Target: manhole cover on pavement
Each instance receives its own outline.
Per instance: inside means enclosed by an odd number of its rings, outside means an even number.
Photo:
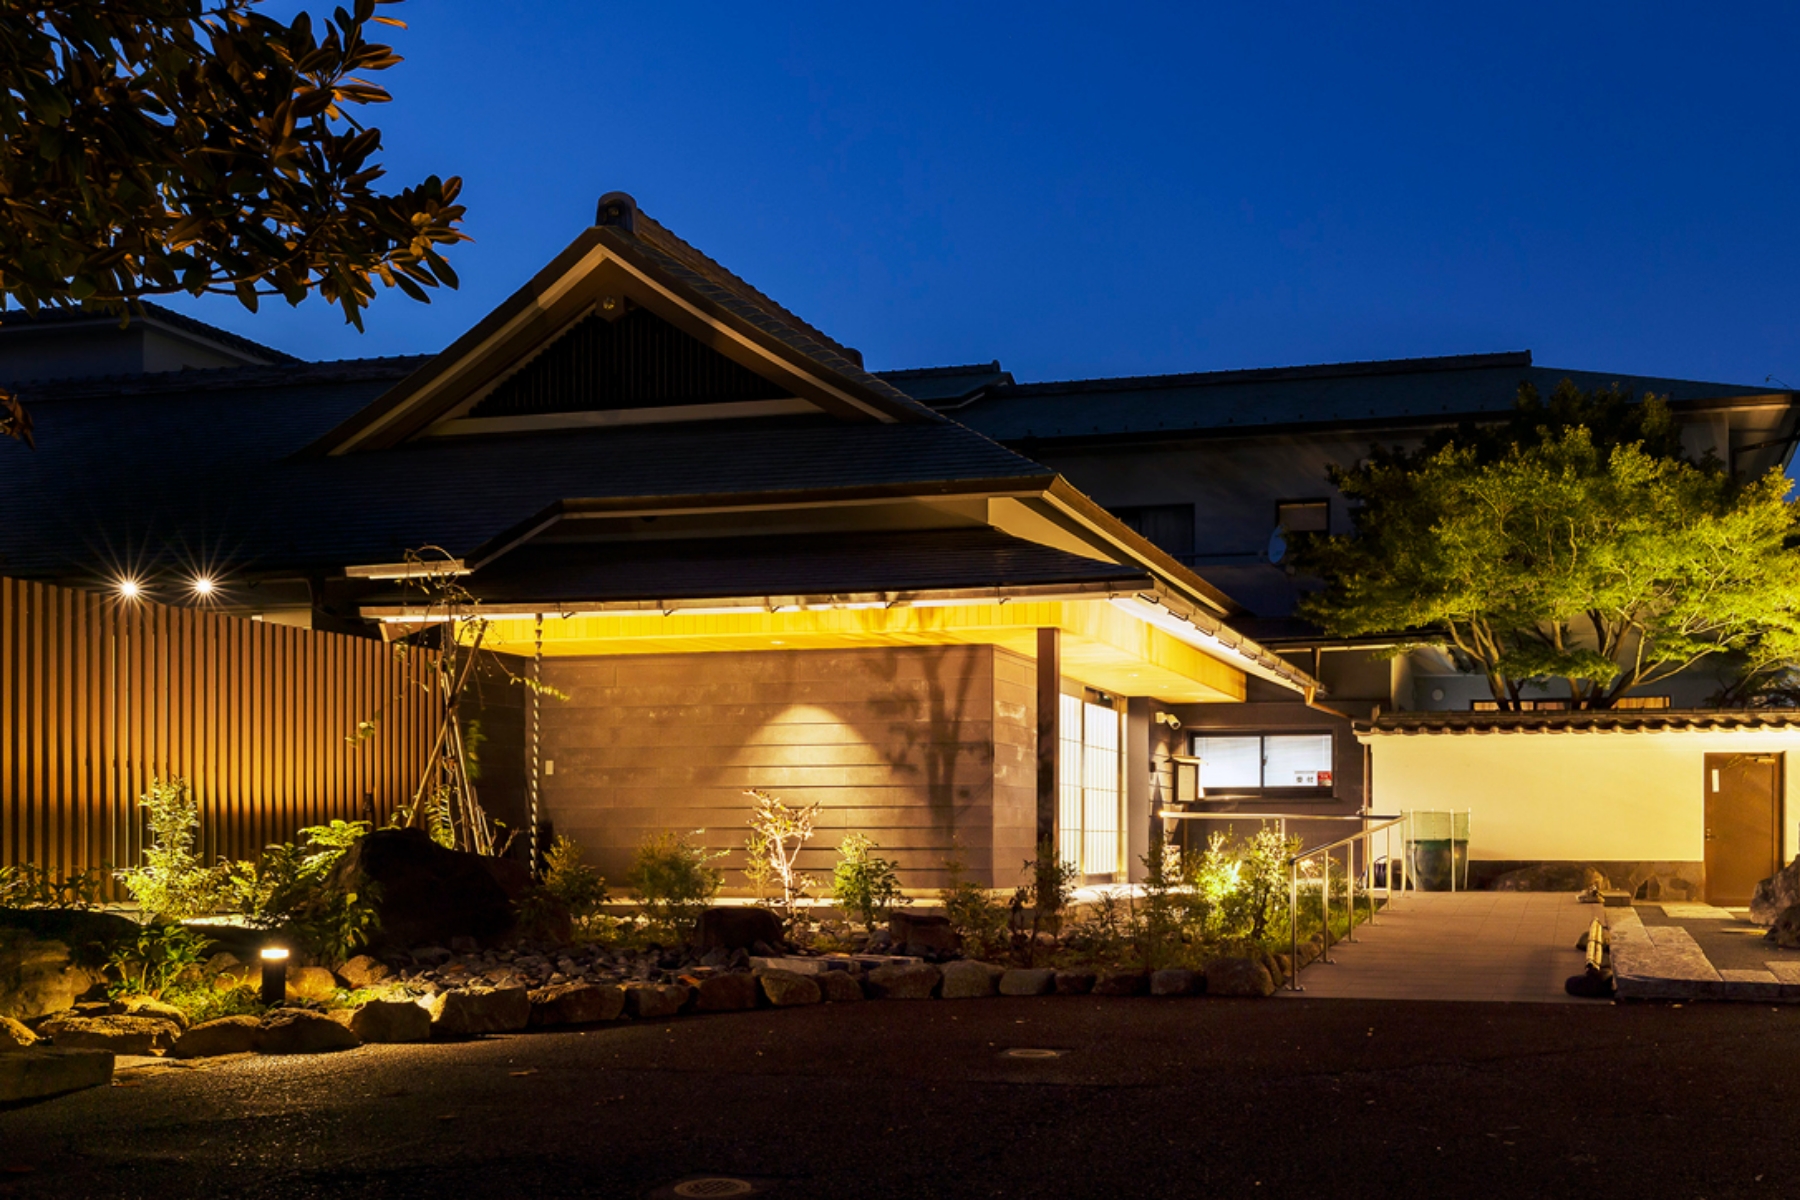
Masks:
[[[689,1180],[675,1185],[672,1189],[674,1195],[686,1198],[706,1198],[712,1200],[717,1198],[747,1196],[756,1192],[755,1186],[746,1180],[724,1177],[710,1177]]]
[[[1052,1059],[1060,1057],[1064,1052],[1060,1050],[1039,1048],[1016,1048],[1003,1051],[1003,1056],[1016,1059]]]

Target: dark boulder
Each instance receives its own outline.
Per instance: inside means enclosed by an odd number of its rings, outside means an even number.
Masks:
[[[1800,949],[1800,903],[1784,908],[1775,920],[1768,936],[1780,949]]]
[[[949,955],[960,951],[960,939],[946,916],[894,912],[889,920],[889,937],[892,945],[903,948],[905,954],[921,956],[928,954]]]
[[[769,948],[783,944],[783,928],[779,917],[768,909],[756,907],[715,907],[703,911],[696,925],[695,942],[703,950],[750,950],[760,942]]]
[[[427,944],[443,945],[458,937],[469,937],[490,944],[503,940],[515,927],[513,893],[530,885],[522,865],[438,846],[420,829],[372,831],[346,852],[334,870],[334,885],[353,893],[374,896],[379,922],[373,944],[403,948]]]
[[[1800,855],[1795,860],[1771,877],[1758,883],[1750,903],[1749,919],[1752,923],[1771,927],[1786,909],[1800,903]]]
[[[1593,887],[1605,890],[1612,886],[1606,875],[1592,865],[1578,862],[1546,862],[1510,871],[1495,878],[1489,890],[1515,892],[1581,892]]]

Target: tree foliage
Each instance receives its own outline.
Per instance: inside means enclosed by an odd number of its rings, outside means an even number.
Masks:
[[[381,133],[355,119],[356,108],[390,100],[388,92],[363,77],[401,62],[390,47],[367,39],[370,24],[401,25],[375,10],[397,0],[360,0],[319,22],[303,11],[285,25],[260,12],[260,0],[59,0],[49,3],[0,0],[0,298],[28,309],[82,305],[125,315],[141,296],[230,294],[254,312],[261,296],[278,295],[294,305],[315,289],[358,327],[378,284],[427,301],[427,289],[458,284],[439,248],[461,241],[460,179],[433,176],[395,193],[379,190]],[[29,417],[15,400],[0,399],[0,432],[29,439]]]
[[[1463,668],[1483,673],[1501,707],[1514,708],[1527,685],[1555,683],[1577,708],[1611,708],[1621,696],[1709,660],[1732,664],[1736,675],[1726,697],[1738,700],[1787,668],[1800,648],[1800,554],[1790,547],[1798,517],[1782,473],[1740,483],[1718,461],[1685,459],[1667,406],[1654,398],[1633,406],[1619,392],[1582,393],[1566,382],[1547,405],[1526,389],[1513,422],[1495,429],[1460,432],[1414,451],[1379,450],[1353,469],[1333,471],[1333,482],[1358,506],[1353,534],[1305,541],[1296,557],[1327,586],[1303,599],[1300,611],[1336,637],[1401,632],[1446,650]]]

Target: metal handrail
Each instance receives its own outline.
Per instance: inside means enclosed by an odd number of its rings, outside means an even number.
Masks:
[[[1385,834],[1385,869],[1383,875],[1384,903],[1392,905],[1396,862],[1391,851],[1394,827],[1406,825],[1409,814],[1400,814],[1334,842],[1310,849],[1289,858],[1290,878],[1290,961],[1289,989],[1296,992],[1305,990],[1299,983],[1300,970],[1298,906],[1300,863],[1324,855],[1325,867],[1320,878],[1322,939],[1319,962],[1331,963],[1330,900],[1330,873],[1333,851],[1346,847],[1346,857],[1349,918],[1346,940],[1355,942],[1356,880],[1355,843],[1364,842],[1364,859],[1372,863],[1370,841],[1375,834]],[[1377,814],[1364,814],[1360,819],[1373,819]],[[1372,903],[1370,921],[1375,921],[1375,910]],[[1413,882],[1407,871],[1406,882]]]

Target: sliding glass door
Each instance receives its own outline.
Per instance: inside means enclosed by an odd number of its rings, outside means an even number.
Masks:
[[[1059,783],[1059,856],[1076,865],[1083,876],[1114,875],[1122,872],[1121,813],[1123,799],[1122,714],[1111,708],[1065,694],[1061,697]]]

